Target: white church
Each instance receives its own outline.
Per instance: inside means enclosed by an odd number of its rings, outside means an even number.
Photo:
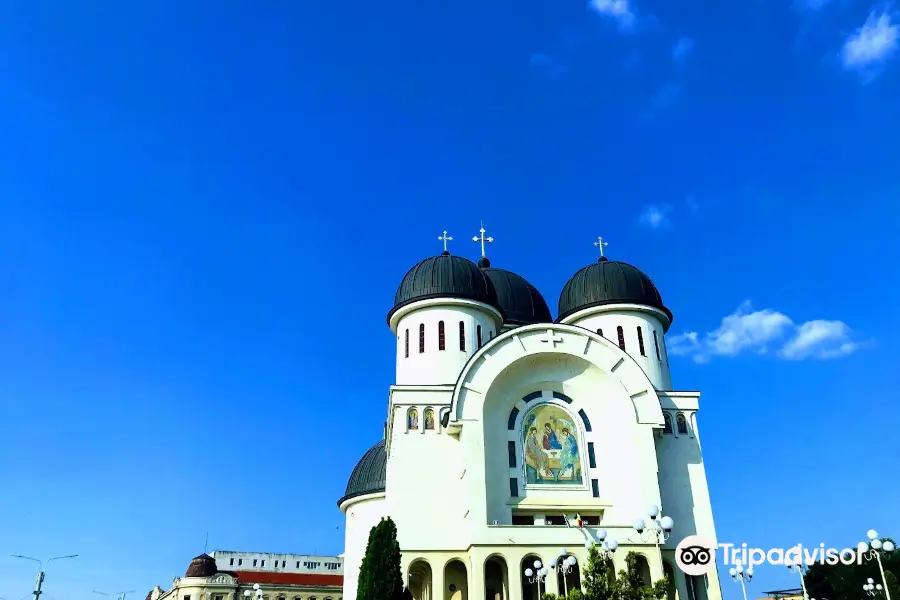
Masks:
[[[359,570],[371,528],[387,515],[396,521],[405,582],[417,600],[535,600],[545,592],[561,594],[580,586],[580,572],[592,544],[610,552],[619,571],[629,550],[639,554],[645,578],[670,577],[669,600],[721,600],[721,587],[716,569],[701,577],[688,576],[677,567],[674,554],[678,541],[695,533],[715,542],[716,538],[697,425],[699,392],[673,390],[665,338],[673,317],[651,279],[637,267],[604,257],[605,241],[597,239],[601,259],[575,272],[561,291],[555,320],[540,292],[520,275],[492,266],[485,254],[484,228],[473,240],[482,244],[478,264],[447,251],[448,232],[443,233],[444,252],[415,264],[402,279],[386,321],[396,337],[396,381],[390,388],[385,435],[360,458],[338,503],[346,517],[343,598],[355,599]],[[634,527],[641,518],[646,525],[640,533]]]

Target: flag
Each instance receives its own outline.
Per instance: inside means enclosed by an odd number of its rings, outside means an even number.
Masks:
[[[583,522],[582,518],[580,514],[576,514],[575,517],[576,522],[576,526],[579,528],[583,528]]]

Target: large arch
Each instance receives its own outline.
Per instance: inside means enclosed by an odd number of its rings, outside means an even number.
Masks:
[[[522,600],[540,600],[541,596],[546,592],[546,581],[540,581],[536,574],[537,569],[534,563],[538,562],[543,566],[543,560],[540,556],[533,554],[529,554],[524,557],[519,566],[519,573],[521,588],[521,594]],[[525,573],[530,570],[531,574],[530,576]]]
[[[581,588],[580,565],[575,557],[571,555],[567,555],[558,557],[556,563],[557,578],[558,584],[557,596],[566,597],[572,590]],[[568,560],[575,563],[572,565],[567,564]]]
[[[459,559],[453,559],[448,561],[444,568],[444,580],[445,590],[442,598],[434,600],[469,600],[468,577],[468,573],[465,563]]]
[[[431,566],[425,559],[415,559],[410,564],[408,571],[407,586],[414,600],[435,600],[433,597],[433,579]],[[440,598],[436,600],[444,600]]]
[[[667,600],[677,600],[677,585],[675,579],[675,571],[673,565],[667,560],[663,561],[664,574],[666,578],[666,589],[667,593],[666,596]]]
[[[637,569],[645,585],[650,586],[652,585],[652,579],[650,567],[647,557],[639,552],[636,556]]]
[[[497,378],[505,371],[520,361],[538,355],[568,356],[612,375],[633,406],[637,422],[662,427],[664,422],[661,407],[654,386],[636,361],[616,345],[595,333],[576,326],[555,324],[535,324],[514,329],[496,338],[473,355],[461,373],[454,388],[451,402],[450,423],[478,419],[483,411],[483,404]]]
[[[501,555],[493,555],[488,557],[484,564],[485,600],[509,600],[510,596],[509,591],[509,578],[506,560]]]

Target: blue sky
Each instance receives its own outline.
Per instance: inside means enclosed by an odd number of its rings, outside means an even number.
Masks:
[[[479,220],[496,239],[488,252],[495,265],[518,271],[540,288],[553,308],[566,278],[596,257],[595,236],[605,236],[608,256],[635,263],[652,276],[675,315],[670,339],[676,388],[702,390],[700,425],[719,539],[766,547],[803,543],[852,546],[871,526],[892,533],[898,496],[894,376],[900,331],[894,310],[895,236],[899,208],[897,12],[865,0],[731,2],[635,0],[422,3],[247,2],[106,2],[4,3],[0,16],[0,310],[0,555],[80,555],[77,561],[53,563],[45,585],[47,600],[86,600],[92,591],[167,587],[210,538],[210,548],[331,553],[342,551],[342,517],[335,505],[356,460],[380,436],[394,363],[394,342],[385,320],[396,286],[411,264],[440,250],[441,230],[455,237],[450,250],[476,259]],[[32,564],[0,557],[0,597],[19,600],[33,584]],[[760,568],[751,593],[796,584],[788,573]],[[739,598],[739,587],[724,580],[725,597]]]

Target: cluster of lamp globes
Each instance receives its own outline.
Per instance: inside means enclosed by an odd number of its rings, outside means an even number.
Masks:
[[[262,600],[263,593],[258,583],[253,585],[253,589],[255,592],[255,600]],[[250,599],[251,595],[251,590],[245,590],[243,594],[244,598]]]
[[[869,596],[874,596],[876,591],[880,592],[883,589],[881,584],[876,584],[872,578],[868,578],[867,583],[863,585],[863,589]]]
[[[534,569],[530,568],[526,568],[524,572],[526,577],[530,577],[535,576],[539,578],[545,578],[549,572],[546,566],[544,566],[540,560],[535,560],[533,564]]]
[[[607,539],[607,533],[605,529],[598,529],[595,536],[600,543],[602,551],[611,552],[615,552],[618,547],[618,542],[614,539]],[[589,549],[595,544],[594,540],[589,537],[585,543],[585,548]]]
[[[668,516],[662,516],[660,519],[660,507],[653,505],[646,511],[650,521],[645,521],[645,519],[638,519],[633,523],[633,528],[640,536],[646,530],[657,533],[662,533],[664,537],[671,532],[674,526],[674,520]]]
[[[882,550],[886,552],[891,552],[896,548],[893,542],[889,540],[882,540],[878,538],[877,530],[872,529],[867,532],[867,536],[870,541],[869,541],[868,545],[865,541],[858,544],[858,550],[861,554],[867,552],[871,546],[872,550],[878,551]]]
[[[750,581],[754,574],[752,564],[745,570],[741,562],[737,561],[734,567],[729,569],[729,573],[733,580],[737,581],[740,579],[745,579],[746,581]]]

